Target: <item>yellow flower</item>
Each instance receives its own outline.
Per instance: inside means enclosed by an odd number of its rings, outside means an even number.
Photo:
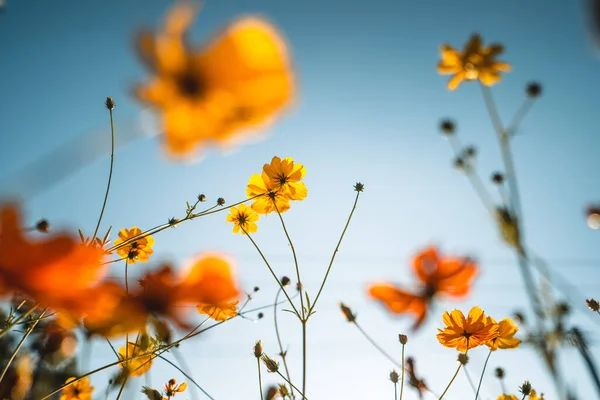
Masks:
[[[258,215],[252,208],[245,205],[245,204],[241,204],[237,207],[230,208],[230,213],[227,217],[227,221],[234,223],[233,233],[236,234],[240,232],[241,229],[244,234],[252,233],[256,232],[258,227],[255,222],[258,221]]]
[[[172,155],[181,156],[186,155],[211,143],[226,144],[239,139],[241,131],[258,128],[267,124],[291,102],[294,95],[294,76],[287,47],[280,33],[266,20],[256,17],[243,17],[231,23],[213,40],[203,46],[189,46],[186,40],[186,34],[198,11],[197,7],[188,2],[181,2],[173,7],[166,19],[163,30],[155,34],[146,32],[139,35],[138,48],[141,57],[154,76],[148,83],[137,88],[136,93],[138,98],[161,111],[167,149]]]
[[[275,190],[271,184],[270,179],[263,171],[262,175],[256,174],[252,175],[248,183],[246,191],[248,198],[255,198],[251,206],[258,214],[267,214],[273,212],[277,212],[282,213],[286,211],[290,208],[290,200],[283,190]]]
[[[293,159],[288,157],[281,160],[278,156],[274,156],[270,164],[265,164],[263,168],[263,176],[266,182],[268,178],[271,188],[280,190],[291,200],[303,200],[307,195],[307,189],[302,180],[306,172],[305,167],[301,164],[294,163]]]
[[[463,80],[478,80],[486,86],[490,86],[498,82],[501,78],[500,71],[508,72],[512,69],[509,63],[495,61],[495,57],[504,51],[503,45],[493,44],[486,48],[482,46],[481,36],[474,34],[466,45],[463,52],[458,51],[449,45],[445,44],[441,48],[441,60],[438,65],[438,72],[441,74],[454,74],[448,83],[449,90],[455,90]]]
[[[152,355],[149,355],[129,360],[119,365],[129,376],[141,376],[151,369],[153,359]],[[139,345],[129,341],[127,349],[124,346],[119,349],[119,355],[122,360],[146,353],[150,349],[143,349],[139,347]]]
[[[539,397],[534,389],[532,389],[529,396],[529,400],[544,400],[544,395],[542,392],[540,396]]]
[[[196,307],[198,312],[201,314],[207,315],[211,318],[216,321],[224,321],[237,315],[237,306],[240,301],[233,301],[221,307],[216,305],[205,303],[198,304]]]
[[[504,394],[497,398],[497,400],[519,400],[516,396],[512,395],[508,395]]]
[[[92,400],[92,392],[94,391],[94,387],[90,385],[89,378],[85,377],[70,385],[64,388],[61,395],[60,400]],[[76,378],[72,377],[67,379],[65,383],[73,382]]]
[[[535,390],[532,389],[528,398],[530,400],[544,400],[544,395],[542,394],[538,397],[535,391]],[[519,400],[521,399],[515,396],[516,395],[511,395],[503,394],[496,399],[499,400]]]
[[[443,320],[447,327],[442,330],[438,329],[437,339],[444,347],[455,348],[460,352],[464,352],[468,349],[476,347],[489,341],[498,335],[498,324],[494,323],[490,318],[486,317],[484,312],[477,305],[470,310],[467,319],[461,311],[455,309],[451,313],[445,312],[443,316]]]
[[[521,344],[521,340],[517,338],[514,338],[514,336],[518,330],[518,328],[511,319],[505,318],[498,323],[498,336],[490,341],[485,343],[491,350],[504,349],[512,349],[516,348]],[[497,323],[493,318],[489,317],[492,323]]]
[[[142,234],[142,232],[136,225],[130,229],[123,228],[119,233],[119,238],[115,240],[114,245],[116,247],[125,242],[128,244],[116,249],[118,255],[126,259],[128,263],[145,262],[149,261],[149,256],[153,254],[152,246],[154,245],[154,239],[149,235],[141,237],[131,242],[127,242],[131,238],[135,237]]]

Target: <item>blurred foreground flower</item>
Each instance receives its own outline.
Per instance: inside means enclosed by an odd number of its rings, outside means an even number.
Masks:
[[[455,348],[460,352],[464,352],[468,349],[474,348],[487,342],[492,340],[498,336],[498,324],[494,323],[492,319],[487,317],[481,308],[475,306],[470,311],[466,319],[461,311],[456,309],[451,312],[445,312],[443,315],[443,320],[446,326],[443,330],[440,329],[437,335],[438,340],[444,347]]]
[[[64,388],[60,397],[60,400],[92,400],[92,392],[94,391],[94,387],[90,385],[90,380],[86,377]],[[71,377],[64,383],[68,383],[75,380],[77,378]]]
[[[417,318],[412,329],[416,329],[422,324],[426,317],[428,308],[433,298],[438,294],[456,298],[464,297],[469,293],[471,284],[478,271],[477,263],[468,258],[441,257],[435,247],[429,247],[415,257],[413,261],[413,270],[423,287],[416,293],[401,289],[390,283],[384,283],[372,284],[369,288],[369,293],[371,297],[382,302],[390,311],[397,314],[408,313],[412,314]]]
[[[240,302],[238,300],[228,303],[224,306],[218,306],[210,304],[204,303],[200,304],[196,306],[197,310],[200,314],[207,315],[211,318],[216,321],[224,321],[237,315],[237,306]]]
[[[441,60],[438,65],[438,72],[441,74],[452,74],[453,76],[448,83],[448,89],[455,90],[463,80],[478,80],[486,86],[490,86],[498,82],[501,78],[500,71],[508,72],[512,69],[508,63],[496,61],[496,56],[504,52],[504,46],[497,44],[493,44],[488,47],[483,47],[481,37],[475,33],[465,47],[462,53],[447,44],[442,45],[441,50]]]
[[[185,40],[185,36],[198,10],[192,3],[182,2],[173,7],[167,17],[162,31],[155,34],[144,32],[138,37],[138,49],[141,57],[154,76],[146,85],[136,87],[136,96],[161,111],[167,149],[173,156],[185,156],[212,143],[223,145],[234,141],[243,130],[259,128],[267,124],[291,102],[294,94],[294,77],[286,45],[279,32],[268,22],[260,18],[252,17],[240,18],[229,25],[211,42],[199,49],[191,48]]]
[[[147,349],[142,349],[137,343],[129,342],[128,341],[127,348],[124,346],[120,348],[118,353],[121,360],[127,360],[120,364],[120,366],[126,375],[132,377],[145,375],[144,374],[151,369],[153,359],[152,355],[137,357],[150,351]]]
[[[0,206],[0,295],[18,292],[31,298],[44,307],[71,312],[78,314],[85,305],[84,299],[89,299],[89,293],[102,277],[106,269],[102,266],[103,250],[93,245],[82,245],[76,237],[65,233],[61,233],[38,240],[29,239],[23,233],[24,229],[21,225],[19,208],[15,205]]]

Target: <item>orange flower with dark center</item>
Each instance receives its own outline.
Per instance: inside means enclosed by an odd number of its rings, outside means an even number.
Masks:
[[[0,295],[19,292],[50,308],[68,310],[78,306],[79,299],[85,296],[86,292],[98,283],[106,269],[102,266],[103,250],[97,247],[82,245],[77,237],[63,232],[41,240],[30,239],[25,236],[20,221],[19,211],[16,205],[0,206]]]
[[[213,143],[224,145],[239,139],[242,131],[259,128],[267,124],[291,102],[294,92],[294,77],[286,45],[279,32],[268,22],[258,17],[246,17],[238,19],[225,28],[213,41],[199,48],[192,48],[184,39],[199,9],[191,3],[181,2],[173,7],[166,19],[163,30],[155,34],[145,33],[141,34],[138,41],[138,47],[141,57],[154,76],[148,83],[137,88],[136,95],[141,100],[161,110],[167,150],[173,155],[182,156]]]
[[[497,337],[499,332],[499,328],[492,318],[487,317],[480,307],[474,306],[470,311],[466,319],[461,311],[456,309],[451,312],[445,312],[443,316],[443,320],[446,326],[443,330],[439,329],[437,336],[438,341],[445,347],[454,348],[461,352],[465,352],[470,349],[486,343]]]
[[[369,287],[370,296],[380,301],[392,312],[396,314],[410,313],[414,315],[416,319],[413,329],[417,329],[423,322],[427,315],[427,310],[435,296],[440,295],[455,298],[460,298],[468,295],[472,282],[478,271],[477,264],[470,258],[440,257],[436,248],[431,247],[426,249],[415,257],[413,261],[413,270],[422,286],[416,291],[407,291],[387,282],[374,284]]]

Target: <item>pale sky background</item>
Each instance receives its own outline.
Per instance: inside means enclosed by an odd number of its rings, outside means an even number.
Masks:
[[[418,370],[435,392],[441,393],[456,368],[456,351],[441,347],[435,337],[443,311],[456,307],[466,311],[476,303],[498,320],[518,309],[530,313],[514,257],[503,244],[465,177],[451,167],[452,151],[436,128],[441,117],[457,120],[462,141],[479,149],[478,168],[487,185],[489,175],[502,165],[497,145],[477,84],[465,84],[455,92],[446,91],[447,78],[436,74],[440,43],[460,46],[476,31],[486,42],[502,42],[507,49],[501,59],[512,63],[514,70],[493,90],[503,118],[508,121],[521,103],[526,82],[540,80],[545,90],[513,142],[529,246],[548,260],[552,268],[580,289],[569,294],[575,311],[571,321],[589,333],[596,360],[600,354],[596,338],[600,317],[585,310],[584,298],[600,295],[599,232],[586,228],[583,211],[588,202],[600,200],[600,121],[596,110],[600,100],[600,59],[589,35],[583,1],[507,0],[502,2],[373,0],[369,1],[208,0],[192,31],[192,40],[201,41],[234,17],[249,13],[264,14],[281,28],[291,44],[300,92],[296,106],[273,126],[265,140],[245,145],[227,154],[211,151],[197,164],[172,163],[163,156],[160,139],[141,136],[142,107],[130,95],[132,85],[148,77],[133,50],[133,36],[139,27],[157,27],[170,3],[158,0],[101,2],[9,0],[0,16],[0,128],[2,133],[0,191],[3,196],[22,194],[29,223],[45,216],[56,230],[80,228],[91,236],[101,207],[108,173],[110,132],[104,98],[114,96],[117,143],[130,135],[138,137],[116,152],[113,184],[102,228],[150,227],[184,213],[186,202],[205,192],[210,203],[223,196],[230,205],[244,197],[247,180],[275,155],[290,156],[306,166],[309,196],[284,215],[299,256],[304,284],[314,297],[354,199],[353,185],[359,180],[366,186],[315,316],[309,323],[308,399],[391,399],[394,389],[387,376],[393,366],[372,348],[341,316],[337,304],[341,299],[357,311],[360,324],[397,359],[401,358],[397,334],[409,332],[410,318],[395,318],[365,296],[367,283],[387,279],[407,285],[415,282],[409,267],[412,256],[429,244],[439,245],[444,252],[477,257],[482,269],[470,299],[438,304],[418,335],[410,335],[406,354],[416,357]],[[258,399],[256,363],[251,351],[256,339],[262,339],[268,355],[278,353],[270,309],[259,323],[236,319],[181,346],[193,377],[217,400],[240,398]],[[232,234],[225,212],[184,224],[157,236],[153,261],[130,268],[134,275],[167,261],[179,265],[205,251],[222,251],[234,257],[243,289],[261,288],[249,307],[272,303],[277,287],[248,239]],[[506,384],[515,393],[525,379],[554,399],[554,386],[533,350],[526,348],[493,353],[482,389],[483,399],[494,399],[502,393],[492,371],[501,364],[507,371]],[[276,216],[261,219],[255,238],[279,274],[294,277],[292,256]],[[598,396],[574,349],[561,351],[563,372],[582,400]],[[300,324],[290,315],[280,313],[281,328],[295,383],[301,380]],[[68,151],[37,171],[34,185],[14,184],[21,170],[48,153],[74,142],[89,144],[85,151]],[[168,364],[157,360],[149,375],[155,388],[170,378],[186,380]],[[455,400],[474,397],[463,373],[445,398]],[[108,346],[100,342],[93,348],[93,368],[115,360]],[[487,350],[470,351],[469,373],[478,380]],[[41,191],[54,172],[68,170],[78,168],[64,179]],[[143,378],[132,381],[126,399],[139,399]],[[97,397],[102,398],[108,374],[93,378]],[[191,386],[181,399],[205,399]],[[404,399],[417,399],[415,392],[407,388]],[[265,373],[265,382],[280,382]],[[112,273],[123,275],[120,265]]]

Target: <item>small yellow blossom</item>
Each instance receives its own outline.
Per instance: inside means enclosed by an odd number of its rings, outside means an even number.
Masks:
[[[130,376],[141,376],[151,369],[153,359],[152,355],[135,358],[125,362],[120,365]],[[130,358],[143,354],[149,351],[149,349],[142,349],[136,344],[130,341],[126,350],[125,345],[119,349],[119,356],[124,361],[127,357]]]
[[[164,389],[165,395],[169,398],[173,397],[177,393],[179,393],[185,391],[187,387],[187,383],[184,382],[178,385],[177,384],[176,380],[174,378],[169,380],[167,384],[165,384]]]
[[[508,63],[496,61],[496,56],[504,51],[503,45],[493,44],[488,47],[484,47],[480,36],[475,34],[465,46],[463,52],[460,52],[449,45],[445,44],[441,46],[441,60],[437,67],[440,74],[451,74],[453,75],[448,84],[449,90],[455,90],[463,80],[478,80],[486,86],[490,86],[498,82],[501,78],[500,71],[508,72],[512,69]]]
[[[498,400],[519,400],[516,396],[512,395],[503,394],[496,399]]]
[[[234,223],[233,232],[235,234],[239,233],[241,229],[244,234],[252,233],[256,232],[258,228],[255,222],[259,220],[258,214],[250,207],[244,204],[240,204],[238,207],[234,207],[230,208],[230,213],[227,217],[227,221]]]
[[[90,380],[86,377],[75,382],[68,386],[63,389],[61,395],[60,400],[92,400],[92,392],[94,391],[94,387],[90,385]],[[72,377],[67,379],[65,383],[73,382],[76,378]]]
[[[515,325],[513,321],[507,318],[505,318],[498,323],[498,336],[490,341],[485,343],[491,350],[504,349],[512,349],[516,348],[520,345],[521,341],[520,339],[514,337],[519,328]],[[492,317],[488,318],[494,323],[497,323]]]
[[[145,262],[149,261],[149,256],[153,254],[152,246],[154,245],[154,239],[149,235],[140,237],[132,241],[127,241],[142,234],[142,232],[136,225],[130,229],[123,228],[119,233],[119,238],[114,241],[114,246],[117,247],[116,251],[118,255],[127,260],[128,263]],[[125,242],[128,243],[120,247],[118,246]]]
[[[237,315],[237,306],[240,301],[234,301],[229,303],[228,303],[222,307],[212,304],[202,303],[196,306],[197,311],[201,314],[207,315],[211,318],[216,321],[224,321]]]
[[[301,164],[295,163],[293,159],[289,157],[282,160],[278,156],[274,156],[270,164],[265,164],[263,168],[263,176],[268,179],[272,188],[281,190],[291,200],[303,200],[307,195],[307,189],[302,180],[306,173],[305,167]]]
[[[445,312],[443,316],[443,320],[447,327],[442,330],[438,329],[439,333],[437,335],[438,340],[444,347],[455,348],[459,351],[464,352],[468,349],[476,347],[489,341],[498,335],[498,324],[494,323],[491,319],[487,317],[481,308],[475,306],[470,311],[466,319],[461,311],[455,309],[451,313]]]

